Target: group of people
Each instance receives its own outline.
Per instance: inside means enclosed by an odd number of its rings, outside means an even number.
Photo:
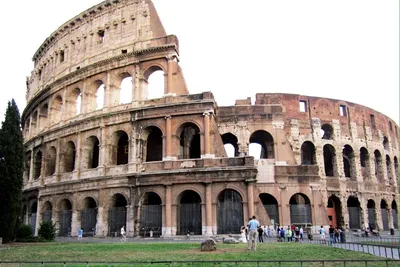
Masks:
[[[329,233],[330,241],[334,243],[339,243],[344,241],[344,233],[342,228],[340,227],[342,226],[338,226],[335,228],[331,225],[330,224]],[[322,225],[320,231],[321,232],[322,228],[324,233],[324,238],[322,238],[322,232],[321,234],[321,238],[322,240],[326,240],[325,235],[325,228],[324,230]]]
[[[294,225],[288,225],[286,229],[283,228],[278,226],[276,232],[277,242],[284,242],[286,239],[287,241],[288,242],[299,242],[303,241],[304,229],[303,230],[302,226],[298,227]]]

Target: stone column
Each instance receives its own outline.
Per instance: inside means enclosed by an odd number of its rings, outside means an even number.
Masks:
[[[202,155],[202,158],[210,158],[214,157],[211,155],[211,145],[210,126],[210,112],[205,112],[203,113],[204,119],[204,155]]]
[[[56,180],[59,181],[60,181],[60,174],[61,156],[61,141],[62,140],[58,139],[56,141],[56,149],[57,147],[56,154],[55,172]]]
[[[79,179],[80,177],[81,166],[82,156],[81,147],[82,147],[81,143],[82,143],[81,137],[81,133],[79,132],[77,133],[78,137],[77,135],[76,155],[75,164],[75,168],[73,172],[73,178],[75,179]]]
[[[126,208],[127,209],[126,216],[126,228],[127,236],[129,237],[133,237],[134,235],[134,217],[133,206],[131,205],[127,205]]]
[[[172,94],[173,88],[173,73],[176,72],[176,66],[175,57],[170,57],[172,58],[168,58],[168,65],[167,82],[167,86],[168,87],[164,88],[164,94]]]
[[[209,236],[213,235],[212,228],[212,193],[211,191],[212,187],[211,183],[207,183],[206,186],[206,231],[205,235]]]
[[[31,183],[32,183],[33,179],[34,169],[34,150],[32,147],[31,154],[30,169],[29,174],[29,178],[28,182]]]
[[[37,214],[36,218],[35,227],[34,236],[37,236],[38,235],[38,231],[40,223],[42,219],[42,213],[40,207],[40,201],[38,197],[37,202],[37,211],[36,215]]]
[[[169,115],[167,116],[165,116],[166,128],[166,135],[165,142],[166,140],[164,155],[163,160],[173,160],[172,153],[172,133],[171,116]]]
[[[74,203],[74,208],[72,212],[72,216],[71,231],[71,236],[77,236],[77,228],[81,226],[80,209],[79,211],[76,207],[76,203]]]
[[[106,127],[103,126],[105,125],[101,125],[100,128],[101,134],[99,142],[99,157],[98,174],[101,176],[105,175],[105,167],[108,163],[107,158],[107,134]]]
[[[253,216],[254,214],[254,183],[252,182],[248,182],[247,184],[248,202],[248,212],[249,218]]]
[[[171,189],[171,185],[166,185],[165,190],[166,190],[165,209],[165,229],[164,236],[171,236],[171,227],[172,223],[171,218],[172,204]]]

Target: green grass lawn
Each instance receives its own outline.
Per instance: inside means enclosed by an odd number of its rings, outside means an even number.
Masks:
[[[170,261],[209,261],[216,260],[231,261],[262,260],[366,260],[380,260],[384,259],[367,254],[329,247],[315,245],[292,243],[265,243],[259,244],[256,251],[247,251],[247,244],[238,244],[232,245],[217,243],[217,250],[212,252],[204,252],[200,251],[200,242],[194,243],[169,243],[165,242],[161,243],[146,242],[124,243],[55,243],[15,244],[5,247],[0,250],[0,261],[82,261],[105,262]],[[365,266],[365,263],[352,263],[345,266]],[[324,266],[343,266],[343,263],[331,263]],[[371,263],[367,266],[387,266],[382,263]],[[322,266],[321,264],[311,263],[307,263],[302,266]],[[241,264],[238,266],[257,266],[256,262],[251,264]],[[295,264],[283,264],[280,266],[300,266],[300,263]],[[279,266],[277,263],[275,264],[261,264],[258,266]],[[213,264],[196,264],[192,266],[214,266]],[[228,264],[222,263],[217,266],[235,266],[235,264]],[[400,266],[400,262],[396,262],[397,264],[390,263],[389,266]],[[150,264],[133,265],[132,266],[150,266]],[[151,266],[170,266],[167,264],[160,265],[154,264]],[[172,266],[191,266],[190,264],[177,265]],[[1,267],[11,266],[3,263]],[[36,266],[31,264],[26,264],[22,266]],[[100,265],[89,264],[90,267]],[[68,264],[67,267],[80,265],[72,265]],[[47,264],[44,266],[56,266]]]

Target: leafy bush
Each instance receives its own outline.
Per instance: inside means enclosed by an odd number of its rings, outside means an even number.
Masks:
[[[38,232],[38,235],[46,240],[50,241],[55,239],[56,233],[56,224],[50,221],[45,221],[40,224]]]
[[[20,239],[28,239],[33,237],[33,235],[32,230],[30,225],[21,224],[18,229],[17,234],[17,238]]]

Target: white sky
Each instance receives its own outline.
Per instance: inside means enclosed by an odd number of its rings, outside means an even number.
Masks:
[[[153,0],[168,34],[176,34],[180,41],[180,61],[190,93],[212,91],[219,105],[234,105],[234,100],[249,97],[254,101],[256,93],[269,92],[294,93],[340,99],[368,106],[387,115],[399,123],[399,0],[251,0],[243,1],[235,0]],[[25,79],[33,69],[32,56],[46,38],[63,23],[90,7],[103,1],[95,0],[24,0],[20,1],[7,1],[2,4],[3,13],[0,17],[2,32],[0,75],[2,86],[0,101],[0,118],[2,122],[8,101],[15,98],[21,113],[25,105]]]

